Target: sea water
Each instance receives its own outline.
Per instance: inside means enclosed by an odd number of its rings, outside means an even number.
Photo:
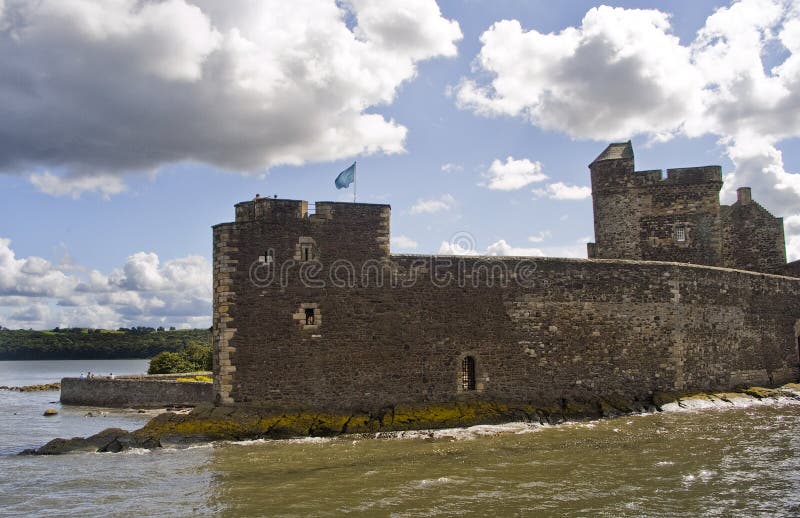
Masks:
[[[59,418],[71,424],[63,425],[41,415],[44,406],[57,399],[57,393],[0,392],[2,408],[0,415],[0,516],[335,516],[344,515],[365,516],[800,516],[800,402],[789,399],[736,406],[702,407],[553,426],[523,423],[445,430],[287,440],[265,440],[205,445],[185,449],[135,450],[118,454],[80,453],[49,457],[16,456],[16,450],[40,445],[56,435],[88,435],[111,425],[134,430],[148,418],[135,409],[110,412],[102,417],[84,417],[104,410],[60,407]],[[13,406],[16,417],[6,409]]]

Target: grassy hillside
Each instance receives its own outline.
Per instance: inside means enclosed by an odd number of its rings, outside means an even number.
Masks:
[[[147,328],[139,328],[112,330],[83,329],[79,328],[58,329],[47,331],[17,330],[0,329],[0,360],[86,359],[138,359],[150,358],[163,351],[177,352],[192,344],[208,345],[210,341],[209,329],[178,330],[167,330]]]

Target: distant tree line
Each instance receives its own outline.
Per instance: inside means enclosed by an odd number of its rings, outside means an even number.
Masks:
[[[48,331],[16,330],[0,329],[0,360],[88,359],[144,359],[151,358],[161,352],[180,352],[194,345],[210,351],[210,329],[176,330],[172,328],[168,331],[163,328],[135,327],[113,330],[78,328],[58,328]]]

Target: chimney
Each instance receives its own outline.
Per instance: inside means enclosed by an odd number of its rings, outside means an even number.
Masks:
[[[751,187],[742,187],[737,190],[737,201],[742,205],[747,205],[752,202]]]

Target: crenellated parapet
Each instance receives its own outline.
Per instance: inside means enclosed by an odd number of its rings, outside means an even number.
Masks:
[[[785,261],[782,221],[774,217],[752,200],[749,188],[740,188],[740,201],[729,207],[720,205],[719,194],[723,184],[721,167],[716,165],[641,171],[635,171],[633,148],[630,142],[610,144],[590,165],[594,214],[595,242],[587,244],[589,258],[666,261],[714,266],[721,266],[767,272],[778,272]],[[741,199],[746,191],[747,202]]]

